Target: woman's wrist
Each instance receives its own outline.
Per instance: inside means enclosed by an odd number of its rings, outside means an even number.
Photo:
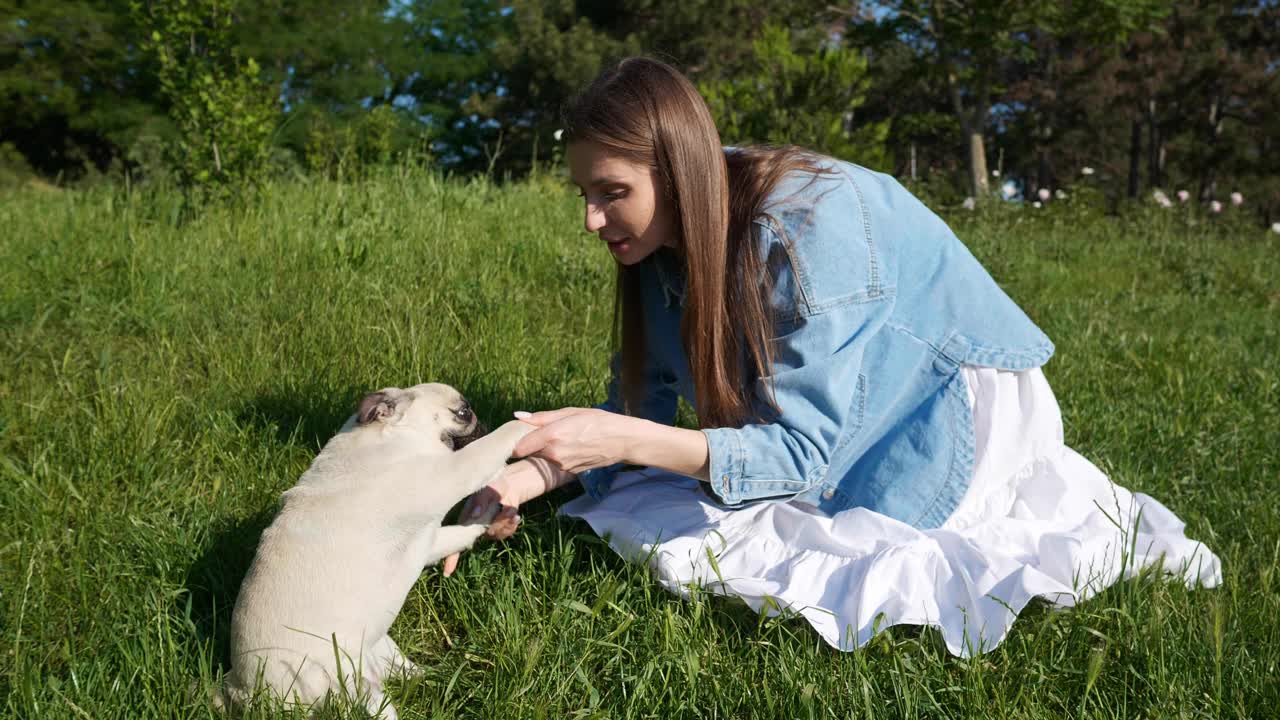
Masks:
[[[626,418],[635,424],[622,434],[623,439],[622,462],[630,464],[655,467],[702,480],[708,479],[709,449],[705,434],[699,431],[668,426],[637,418]]]
[[[574,475],[563,470],[551,462],[541,458],[529,457],[507,465],[499,482],[503,485],[503,504],[518,506],[553,489],[567,484],[575,479]]]

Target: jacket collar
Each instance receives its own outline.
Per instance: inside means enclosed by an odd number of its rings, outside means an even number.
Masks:
[[[683,309],[686,301],[686,273],[683,261],[673,250],[662,248],[651,255],[657,278],[663,292],[665,307],[671,308],[674,302]]]

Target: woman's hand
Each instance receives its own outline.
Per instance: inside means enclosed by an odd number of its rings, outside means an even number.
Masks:
[[[519,440],[512,454],[517,457],[534,456],[552,462],[564,471],[575,474],[621,462],[630,462],[631,440],[647,422],[630,417],[597,409],[577,408],[566,408],[558,410],[532,413],[518,413],[517,417],[524,422],[539,427]]]
[[[505,540],[515,533],[520,521],[517,511],[520,506],[552,489],[573,480],[573,476],[562,472],[548,461],[532,458],[508,465],[500,477],[468,498],[461,510],[456,522],[464,524],[494,513],[485,536],[495,540]],[[454,553],[443,560],[443,572],[446,577],[453,573],[459,561],[459,554]]]
[[[566,408],[561,410],[516,414],[519,420],[539,427],[517,443],[512,456],[525,458],[508,466],[498,479],[468,499],[457,522],[464,523],[494,511],[498,507],[505,508],[494,519],[487,536],[500,540],[512,536],[520,520],[513,510],[527,501],[575,479],[577,473],[618,463],[652,466],[706,481],[709,468],[707,440],[702,432],[662,425],[645,420],[596,409]],[[458,554],[444,560],[444,575],[451,575],[457,565]]]

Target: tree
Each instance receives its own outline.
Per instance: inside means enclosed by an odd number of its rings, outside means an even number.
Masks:
[[[753,45],[753,54],[745,61],[746,69],[735,76],[701,84],[700,90],[707,99],[722,137],[729,143],[763,142],[800,145],[882,170],[889,164],[885,144],[889,122],[866,122],[857,117],[869,84],[867,61],[858,52],[830,43],[810,43],[808,48],[786,28],[768,25]]]
[[[11,143],[39,173],[75,177],[90,169],[105,170],[126,151],[147,124],[165,125],[156,80],[142,61],[142,52],[136,41],[140,34],[125,1],[61,0],[53,3],[0,2],[0,140]]]
[[[1274,111],[1276,94],[1280,92],[1280,75],[1277,71],[1276,17],[1280,10],[1274,3],[1241,3],[1228,0],[1205,0],[1192,4],[1181,4],[1169,20],[1169,35],[1187,55],[1186,72],[1179,98],[1183,103],[1181,115],[1187,135],[1178,150],[1189,167],[1197,169],[1193,176],[1200,200],[1206,203],[1219,195],[1218,186],[1224,175],[1240,173],[1260,157],[1257,132],[1268,125],[1268,111]],[[1273,158],[1265,161],[1274,169]]]
[[[488,166],[496,155],[504,159],[496,166],[520,172],[546,153],[563,105],[607,65],[628,55],[648,53],[675,64],[696,82],[711,83],[749,71],[754,56],[753,43],[770,23],[789,29],[798,36],[826,37],[832,28],[826,0],[786,0],[765,4],[744,0],[625,0],[615,3],[596,0],[513,0],[510,5],[510,26],[495,45],[496,68],[502,80],[502,94],[489,96],[484,110],[491,112],[488,136],[474,161]]]
[[[1025,64],[1036,57],[1035,39],[1088,29],[1093,38],[1122,37],[1141,24],[1156,6],[1155,1],[1101,0],[1086,5],[1037,0],[896,0],[875,4],[874,9],[859,3],[850,15],[854,38],[874,38],[881,42],[904,42],[916,53],[919,71],[941,76],[966,148],[971,194],[980,198],[989,194],[985,136],[993,107],[1004,99],[1002,81],[1010,64]],[[857,32],[859,26],[879,26],[876,33]]]
[[[1003,65],[1001,83],[1004,89],[999,120],[1004,130],[1001,142],[1019,158],[1018,169],[1027,180],[1027,191],[1057,188],[1063,181],[1058,167],[1106,166],[1109,175],[1120,176],[1110,161],[1125,152],[1119,142],[1130,139],[1128,123],[1117,125],[1116,107],[1129,104],[1123,95],[1125,86],[1106,74],[1135,65],[1123,55],[1130,37],[1150,30],[1167,9],[1158,4],[1129,2],[1118,5],[1098,3],[1066,5],[1052,23],[1027,34],[1029,52]]]
[[[273,88],[262,81],[258,64],[252,57],[245,58],[230,44],[231,30],[237,2],[233,0],[158,0],[147,4],[135,3],[134,8],[146,30],[144,47],[153,55],[159,84],[170,105],[170,112],[180,132],[173,163],[188,186],[233,186],[259,180],[268,156],[270,135],[280,116]]]

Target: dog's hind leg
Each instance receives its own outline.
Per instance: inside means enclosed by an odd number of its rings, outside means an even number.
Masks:
[[[382,720],[398,720],[398,713],[395,707],[386,696],[381,688],[371,688],[364,702],[366,710],[371,718],[379,718]]]
[[[415,674],[421,669],[404,655],[396,643],[389,636],[385,636],[373,645],[372,652],[383,665],[383,676],[394,673]]]

